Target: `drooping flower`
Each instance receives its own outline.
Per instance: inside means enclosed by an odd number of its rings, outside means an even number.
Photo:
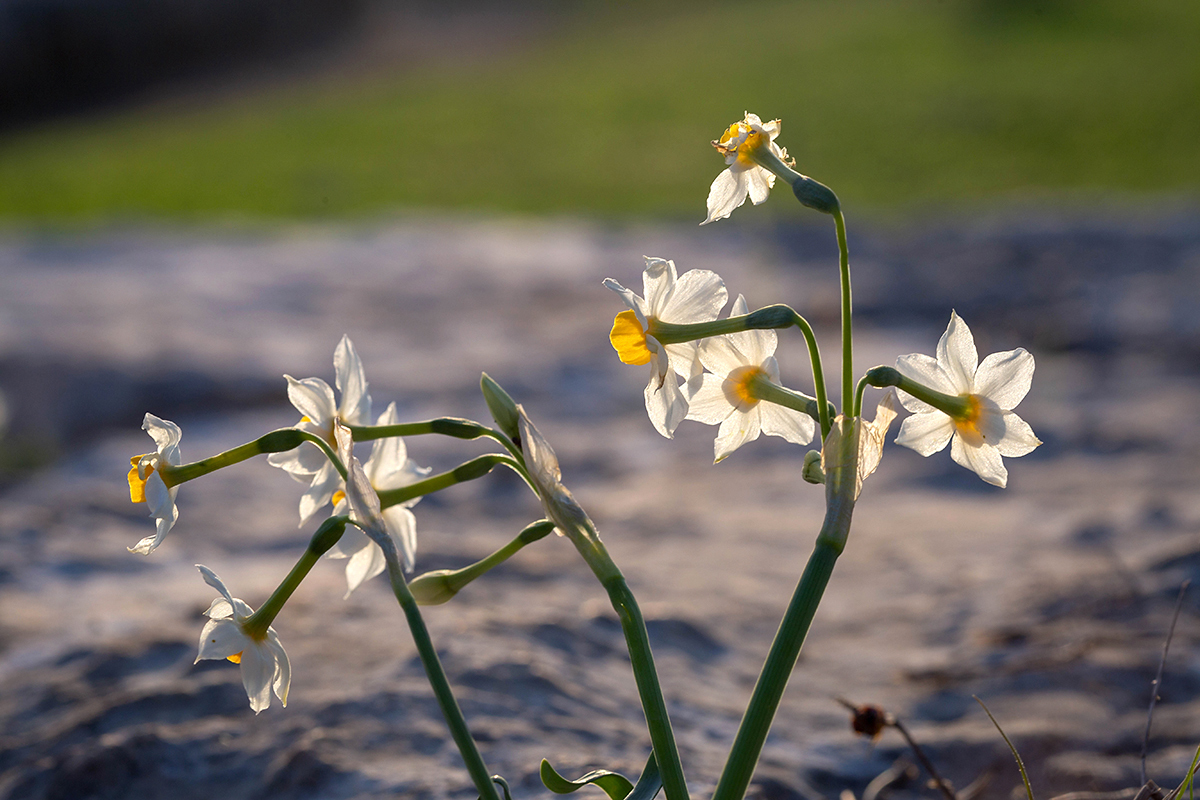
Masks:
[[[743,121],[734,123],[712,144],[724,157],[728,168],[719,174],[712,184],[707,200],[707,217],[702,225],[727,217],[749,197],[755,205],[765,202],[776,178],[775,174],[759,164],[755,157],[756,152],[764,149],[786,165],[792,164],[787,153],[774,142],[781,130],[781,122],[778,118],[764,124],[757,115],[747,112]]]
[[[334,422],[339,421],[349,425],[366,425],[370,422],[371,402],[363,366],[350,339],[344,335],[334,353],[336,386],[341,395],[341,404],[336,404],[333,389],[320,378],[295,379],[287,374],[289,400],[303,416],[296,428],[317,435],[335,447]],[[341,483],[339,474],[320,449],[309,441],[295,450],[270,455],[267,462],[284,470],[296,480],[310,485],[299,502],[300,526],[304,524],[331,500]]]
[[[698,383],[702,371],[695,342],[662,345],[651,331],[656,322],[684,324],[715,320],[727,301],[728,295],[723,282],[717,274],[707,270],[691,270],[678,277],[673,261],[647,257],[643,275],[644,299],[609,277],[603,284],[620,295],[629,309],[616,315],[609,339],[623,363],[635,365],[651,364],[651,374],[644,393],[647,412],[654,427],[665,437],[672,438],[675,429],[687,414],[689,394]],[[688,382],[682,391],[674,375],[679,374]]]
[[[1022,348],[990,355],[980,363],[970,329],[953,311],[948,326],[938,343],[936,359],[922,354],[910,354],[897,359],[896,368],[902,375],[938,392],[964,401],[965,410],[954,416],[902,391],[898,392],[901,402],[913,415],[903,421],[896,442],[926,456],[939,452],[951,442],[951,456],[955,462],[975,472],[986,482],[1001,487],[1006,486],[1007,474],[1001,456],[1015,457],[1027,454],[1041,444],[1027,423],[1012,411],[1028,393],[1034,370],[1034,357]]]
[[[263,631],[247,623],[254,611],[241,599],[233,597],[218,576],[205,566],[196,565],[206,583],[222,594],[215,599],[205,613],[209,618],[201,633],[196,661],[225,659],[240,665],[243,683],[252,708],[256,714],[269,707],[271,689],[286,707],[290,684],[290,667],[288,658],[273,628],[267,625]]]
[[[524,461],[548,519],[555,523],[555,532],[561,536],[596,536],[595,532],[586,515],[573,496],[562,483],[562,473],[556,454],[549,443],[531,421],[522,406],[518,405],[519,423]]]
[[[777,344],[776,331],[756,329],[702,340],[698,356],[707,370],[697,391],[692,395],[687,419],[720,426],[714,445],[715,462],[722,461],[743,444],[757,439],[761,433],[778,436],[796,444],[806,444],[812,440],[816,425],[808,414],[774,403],[761,401],[760,381],[779,386],[779,368],[773,354]],[[740,294],[729,312],[731,317],[748,313],[748,305]]]
[[[127,549],[133,553],[147,555],[157,548],[178,519],[178,512],[175,501],[179,486],[167,487],[160,473],[161,465],[178,466],[181,460],[179,446],[181,431],[177,424],[146,413],[142,427],[152,438],[157,446],[156,451],[131,458],[131,468],[128,474],[131,501],[135,503],[146,502],[156,525],[156,535],[143,538],[133,547]]]
[[[407,457],[406,447],[401,436],[375,440],[370,458],[362,468],[373,490],[380,491],[396,489],[414,483],[429,473],[429,468],[423,468]],[[329,552],[329,557],[349,559],[346,565],[347,597],[363,582],[383,572],[386,567],[386,561],[381,548],[360,532],[348,531]],[[421,499],[415,499],[383,509],[381,515],[388,533],[396,543],[406,571],[413,570],[416,547],[415,517],[410,509]],[[377,421],[380,426],[397,424],[399,420],[395,403],[391,403]],[[334,515],[346,514],[349,507],[345,492],[340,490],[334,494]],[[346,442],[345,452],[338,450],[344,462],[349,460],[351,442]]]

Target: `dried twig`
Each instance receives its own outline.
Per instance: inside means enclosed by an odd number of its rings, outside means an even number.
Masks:
[[[1180,589],[1176,603],[1172,620],[1163,648],[1162,655],[1156,677],[1152,684],[1152,695],[1150,701],[1143,741],[1141,755],[1140,776],[1143,786],[1147,784],[1146,761],[1152,721],[1170,644],[1181,609],[1186,591],[1190,583],[1190,579],[1184,581]]]
[[[870,729],[871,725],[859,725],[860,720],[895,728],[905,740],[922,766],[930,776],[935,786],[947,800],[959,800],[955,793],[943,779],[922,749],[895,715],[877,707],[866,705],[857,705],[843,698],[835,698],[836,701],[850,710],[855,714],[854,728],[858,732],[876,737],[879,731]]]

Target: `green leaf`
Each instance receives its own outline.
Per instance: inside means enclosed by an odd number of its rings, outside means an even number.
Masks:
[[[585,786],[591,784],[600,788],[609,796],[610,800],[653,800],[662,788],[662,779],[654,753],[652,751],[635,787],[621,774],[605,770],[595,770],[586,774],[576,781],[569,781],[556,772],[547,760],[543,759],[540,772],[543,784],[554,793],[561,794],[572,793]]]
[[[662,788],[662,779],[653,750],[637,783],[625,800],[653,800]]]
[[[606,770],[595,770],[584,775],[576,781],[571,781],[564,778],[551,766],[548,760],[542,759],[540,773],[543,784],[551,791],[557,794],[570,794],[587,785],[592,784],[603,790],[611,800],[625,800],[634,787],[628,779],[617,773]]]

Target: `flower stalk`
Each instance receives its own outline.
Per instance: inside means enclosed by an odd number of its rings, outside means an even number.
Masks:
[[[479,456],[464,463],[453,469],[395,489],[378,491],[381,508],[387,508],[458,484],[477,479],[486,475],[499,464],[506,465],[524,477],[524,469],[511,457],[496,453]]]
[[[305,551],[292,569],[264,604],[245,621],[245,629],[248,634],[262,638],[276,617],[288,600],[317,562],[342,536],[349,519],[343,516],[335,516],[327,519],[322,523],[312,537]]]
[[[486,557],[468,566],[455,570],[437,570],[419,575],[407,584],[409,589],[420,605],[438,605],[447,602],[472,581],[504,562],[529,544],[542,539],[554,530],[554,523],[548,520],[540,520],[524,528],[513,540]]]

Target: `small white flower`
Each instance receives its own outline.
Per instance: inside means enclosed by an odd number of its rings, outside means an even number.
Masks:
[[[757,439],[762,432],[781,437],[796,444],[806,444],[812,440],[815,430],[814,420],[806,414],[771,402],[763,402],[755,395],[754,382],[762,379],[779,386],[779,368],[773,355],[777,342],[775,330],[748,330],[748,331],[705,339],[699,349],[700,360],[709,371],[703,375],[700,386],[691,398],[687,419],[720,426],[714,445],[715,461],[720,462],[743,444]],[[731,317],[748,313],[748,305],[740,294],[729,312]]]
[[[371,402],[363,366],[350,339],[344,335],[334,353],[336,385],[341,395],[341,405],[335,403],[334,391],[320,378],[295,379],[287,374],[289,400],[303,416],[296,428],[320,437],[335,447],[334,421],[357,426],[370,424]],[[267,463],[285,470],[296,480],[310,485],[299,502],[300,525],[302,526],[330,501],[342,482],[337,472],[318,446],[306,441],[295,450],[270,455]]]
[[[406,447],[401,436],[375,440],[370,458],[362,468],[370,484],[376,492],[400,488],[418,481],[430,472],[430,468],[423,468],[407,457]],[[342,539],[329,552],[330,558],[349,558],[346,565],[347,597],[362,583],[384,571],[386,563],[382,549],[359,531],[348,529]],[[396,543],[403,560],[405,571],[412,572],[417,544],[414,515],[410,509],[421,497],[382,510],[382,517],[388,533]],[[391,403],[377,421],[380,426],[397,424],[399,420],[395,403]],[[334,515],[347,514],[349,505],[344,492],[338,491],[334,496],[335,502]],[[340,455],[345,463],[348,459],[348,450]]]
[[[712,184],[707,200],[708,215],[702,225],[727,217],[749,197],[755,205],[764,203],[776,179],[775,174],[758,164],[754,157],[755,151],[763,147],[785,164],[791,163],[786,152],[774,143],[781,130],[781,123],[778,119],[763,123],[757,115],[747,112],[743,121],[730,125],[720,138],[711,142],[724,156],[728,168],[719,174]]]
[[[290,667],[288,658],[273,628],[267,627],[265,631],[252,630],[245,624],[254,612],[243,600],[233,597],[220,579],[208,567],[196,565],[206,582],[220,593],[205,613],[210,618],[201,633],[196,661],[225,659],[240,665],[243,683],[252,708],[256,714],[269,707],[271,689],[286,707],[290,683]]]
[[[904,420],[895,442],[926,456],[941,451],[950,441],[952,458],[957,463],[975,472],[986,482],[1001,487],[1006,486],[1007,474],[1001,456],[1015,457],[1027,454],[1041,444],[1027,423],[1012,411],[1029,391],[1034,370],[1034,357],[1022,348],[990,355],[980,364],[973,338],[965,322],[952,312],[948,327],[938,343],[936,359],[922,354],[911,354],[897,358],[896,367],[901,374],[938,392],[965,399],[968,411],[960,418],[956,418],[904,392],[898,392],[901,402],[913,415]]]
[[[156,451],[132,458],[128,479],[132,503],[146,502],[156,525],[156,534],[142,539],[133,547],[127,549],[133,553],[147,555],[157,548],[178,519],[178,512],[175,501],[179,486],[167,487],[160,474],[160,467],[164,464],[171,466],[179,466],[181,459],[179,447],[182,432],[176,424],[146,413],[142,427],[153,439],[157,447]]]
[[[643,277],[645,298],[640,297],[609,277],[603,284],[620,295],[629,309],[616,315],[609,339],[623,363],[636,365],[651,364],[651,374],[644,393],[647,412],[654,427],[665,437],[672,438],[675,429],[687,414],[689,393],[698,383],[702,371],[695,342],[662,345],[649,331],[655,322],[682,324],[713,321],[726,303],[728,296],[722,278],[709,270],[691,270],[678,277],[674,262],[647,256]],[[675,378],[675,372],[689,381],[682,390]]]

